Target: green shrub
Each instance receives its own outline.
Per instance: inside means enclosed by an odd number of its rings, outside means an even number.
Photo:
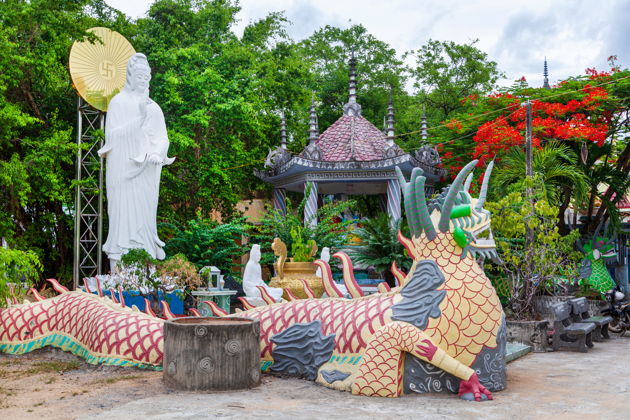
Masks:
[[[405,249],[398,239],[397,235],[399,230],[402,230],[404,235],[409,236],[407,224],[401,219],[393,223],[391,217],[386,213],[381,213],[375,217],[362,220],[359,227],[352,232],[360,241],[360,245],[350,249],[349,254],[354,262],[373,267],[390,285],[394,285],[394,277],[390,270],[392,262],[396,262],[397,266],[406,270],[410,268],[412,262]]]
[[[182,254],[200,270],[205,266],[217,266],[223,274],[232,273],[233,268],[239,265],[233,261],[246,253],[246,248],[240,243],[247,232],[248,226],[243,218],[235,219],[227,223],[221,224],[213,220],[203,218],[198,214],[196,218],[187,222],[185,226],[179,226],[164,223],[160,224],[160,228],[166,235],[167,239],[164,247],[167,257]],[[237,274],[236,278],[241,278]]]
[[[34,282],[38,279],[43,268],[37,255],[32,251],[24,251],[0,247],[0,306],[6,305],[6,298],[10,298],[13,293],[20,301],[23,295],[24,290],[32,286]],[[15,287],[12,290],[11,284]]]

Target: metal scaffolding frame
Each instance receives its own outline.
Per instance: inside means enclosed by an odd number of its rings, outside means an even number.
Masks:
[[[97,151],[103,146],[103,136],[97,136],[95,132],[104,129],[105,113],[95,109],[79,97],[77,108],[77,143],[78,147],[76,165],[76,174],[74,226],[74,253],[73,276],[74,288],[77,288],[80,280],[85,277],[91,277],[101,273],[102,268],[103,204],[103,196],[104,174],[103,159],[98,156]]]

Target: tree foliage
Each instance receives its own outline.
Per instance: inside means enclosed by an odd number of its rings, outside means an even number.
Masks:
[[[10,1],[0,2],[0,109],[0,236],[7,239],[9,246],[34,251],[43,265],[45,275],[58,278],[67,284],[70,279],[70,266],[73,254],[72,250],[74,194],[73,186],[75,157],[77,152],[74,129],[76,122],[76,98],[68,71],[68,53],[73,42],[88,38],[85,29],[96,26],[106,26],[124,33],[129,27],[129,22],[124,16],[110,8],[101,0],[56,1],[48,0]]]
[[[582,255],[572,248],[579,235],[577,230],[566,236],[560,234],[557,225],[557,210],[539,195],[532,212],[531,208],[521,191],[515,191],[495,202],[487,202],[485,206],[492,214],[492,226],[499,254],[503,262],[497,267],[492,267],[489,271],[494,279],[495,288],[510,302],[507,308],[509,315],[517,319],[534,319],[533,298],[544,290],[555,292],[557,288],[577,279],[577,266]],[[527,248],[524,241],[526,225],[535,231],[535,237],[531,247]],[[532,179],[532,184],[537,183]]]

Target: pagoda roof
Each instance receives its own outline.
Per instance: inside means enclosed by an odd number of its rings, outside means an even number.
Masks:
[[[321,134],[315,143],[320,151],[320,161],[327,162],[346,162],[350,161],[363,162],[381,160],[404,154],[400,148],[396,147],[393,151],[394,153],[387,156],[385,151],[389,148],[386,136],[363,116],[342,115],[339,119]],[[304,158],[306,154],[304,150],[300,155]]]

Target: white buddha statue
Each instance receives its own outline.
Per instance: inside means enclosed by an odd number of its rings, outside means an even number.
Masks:
[[[163,113],[159,105],[149,98],[149,82],[151,78],[151,71],[145,54],[136,53],[128,61],[125,87],[110,102],[106,118],[105,137],[105,146],[98,151],[98,155],[106,159],[106,180],[107,206],[109,226],[107,239],[103,246],[103,250],[108,256],[113,271],[123,254],[132,248],[144,248],[153,258],[164,259],[163,243],[158,237],[156,223],[160,178],[162,167],[171,164],[175,159],[167,157],[169,142]]]
[[[248,300],[251,303],[257,306],[265,304],[261,297],[260,292],[256,286],[263,286],[274,300],[279,301],[283,293],[283,289],[269,287],[262,279],[262,272],[260,262],[261,256],[260,245],[254,244],[250,251],[250,256],[245,268],[243,280],[243,289]]]

